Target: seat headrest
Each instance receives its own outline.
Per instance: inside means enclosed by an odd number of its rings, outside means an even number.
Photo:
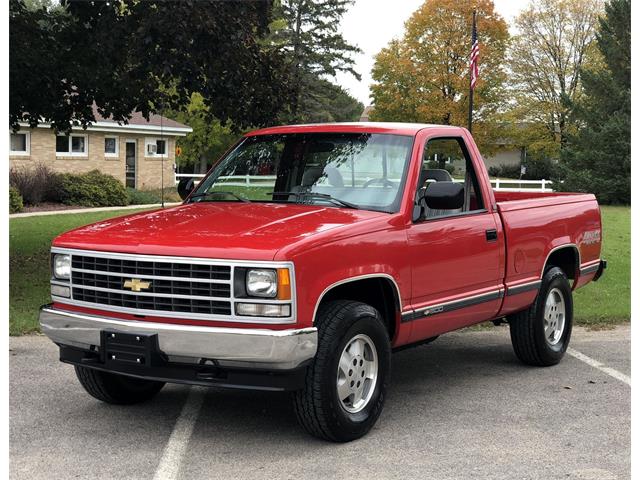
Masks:
[[[437,182],[452,182],[452,177],[448,171],[444,169],[426,169],[425,172],[426,174],[425,181],[430,180],[434,180]]]
[[[422,169],[420,173],[419,182],[420,189],[429,180],[438,182],[445,181],[452,181],[452,178],[448,171],[443,169]]]

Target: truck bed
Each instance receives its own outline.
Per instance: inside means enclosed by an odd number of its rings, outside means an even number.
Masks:
[[[584,202],[595,201],[595,196],[591,194],[564,192],[543,192],[531,191],[533,192],[521,191],[516,192],[510,191],[502,191],[492,190],[500,211],[509,211],[522,209],[580,202]]]
[[[594,274],[584,275],[580,274],[584,269],[598,263],[600,259],[600,245],[601,225],[599,209],[595,196],[591,194],[555,192],[514,192],[494,191],[496,201],[505,236],[506,252],[505,285],[507,289],[533,282],[542,278],[544,265],[551,254],[561,248],[571,248],[575,253],[575,273],[569,277],[573,280],[573,289],[577,288],[591,279]],[[529,298],[525,295],[506,297],[502,310],[503,315],[520,310],[530,303],[536,295],[534,291]]]

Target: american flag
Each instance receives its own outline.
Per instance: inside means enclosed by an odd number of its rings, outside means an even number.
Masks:
[[[478,62],[479,58],[479,47],[477,35],[476,22],[476,15],[475,11],[473,16],[472,37],[472,47],[470,57],[470,86],[471,90],[474,89],[478,80],[479,74]]]

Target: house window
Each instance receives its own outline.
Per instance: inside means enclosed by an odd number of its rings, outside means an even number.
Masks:
[[[56,156],[87,156],[87,148],[88,146],[87,135],[79,135],[73,134],[68,136],[64,135],[58,135],[56,138]]]
[[[118,157],[119,150],[118,143],[118,136],[105,136],[105,157]]]
[[[145,138],[145,157],[167,157],[167,140],[158,138]]]
[[[30,134],[27,132],[23,133],[10,133],[10,155],[29,155],[30,149]]]

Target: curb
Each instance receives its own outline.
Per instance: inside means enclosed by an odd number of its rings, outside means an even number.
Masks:
[[[65,214],[86,213],[108,211],[112,211],[136,209],[148,209],[161,207],[163,205],[159,204],[128,205],[130,206],[101,207],[93,208],[82,208],[63,210],[59,210],[38,212],[18,213],[9,215],[9,219],[38,216],[55,215]],[[165,203],[165,207],[170,207],[180,205],[180,201],[175,203]]]

